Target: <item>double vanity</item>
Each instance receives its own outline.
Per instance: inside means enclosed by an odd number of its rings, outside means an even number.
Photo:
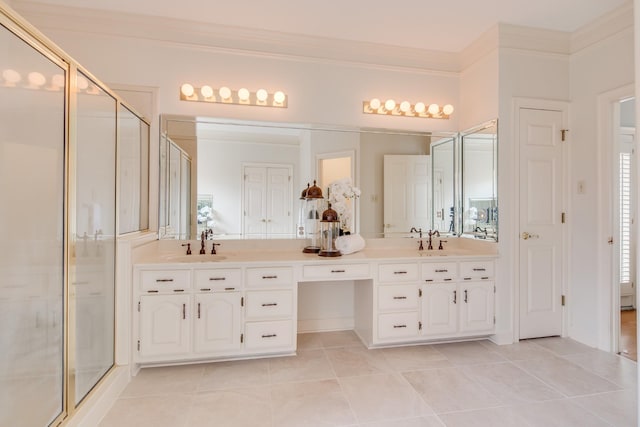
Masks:
[[[153,242],[139,249],[134,256],[133,281],[133,320],[134,360],[139,366],[169,364],[295,354],[298,328],[298,284],[330,288],[327,284],[353,286],[353,329],[368,348],[470,339],[489,336],[494,333],[494,297],[495,293],[494,266],[497,255],[495,244],[471,239],[448,239],[444,250],[418,250],[417,239],[369,239],[365,250],[337,258],[325,258],[302,252],[303,240],[286,240],[223,241],[216,255],[194,253],[187,256],[178,241],[162,240]],[[199,242],[192,242],[193,249],[199,247]]]

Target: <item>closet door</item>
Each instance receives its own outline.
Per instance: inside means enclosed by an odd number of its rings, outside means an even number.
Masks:
[[[46,426],[59,419],[64,413],[64,306],[65,190],[65,98],[67,66],[15,35],[8,22],[0,18],[0,235],[0,365],[0,426]]]

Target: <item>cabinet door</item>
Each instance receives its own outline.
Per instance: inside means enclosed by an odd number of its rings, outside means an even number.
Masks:
[[[187,354],[190,350],[190,295],[157,295],[155,296],[141,296],[140,301],[140,352],[143,357]]]
[[[422,285],[422,334],[425,336],[431,336],[456,333],[457,329],[457,306],[459,302],[459,296],[457,292],[457,285],[454,283],[449,284],[444,284]]]
[[[460,314],[460,332],[492,331],[494,327],[494,286],[493,282],[468,282],[461,286],[459,298]]]
[[[241,292],[226,292],[225,293],[199,294],[195,296],[194,345],[196,353],[215,352],[240,349],[241,321]]]

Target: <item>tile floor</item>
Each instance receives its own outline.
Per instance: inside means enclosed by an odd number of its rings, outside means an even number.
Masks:
[[[299,335],[298,356],[171,367],[143,369],[131,382],[102,422],[101,427],[157,427],[244,426],[257,427],[358,426],[381,427],[482,426],[562,426],[636,426],[637,386],[637,364],[631,360],[592,349],[569,339],[553,338],[531,340],[508,346],[498,346],[488,341],[482,341],[367,350],[351,331]]]

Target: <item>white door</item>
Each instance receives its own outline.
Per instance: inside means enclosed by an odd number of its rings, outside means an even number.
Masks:
[[[215,352],[240,349],[241,321],[241,292],[221,292],[210,294],[198,294],[195,299],[194,346],[195,352],[200,353]]]
[[[157,295],[153,296],[141,296],[140,305],[140,352],[143,357],[187,354],[190,350],[190,308],[188,295]]]
[[[519,334],[520,339],[560,335],[562,331],[562,309],[563,241],[562,237],[563,193],[563,162],[562,135],[563,115],[562,111],[542,110],[520,108],[519,147],[520,151],[519,172],[519,284],[520,297]]]
[[[459,296],[457,290],[457,286],[454,282],[449,284],[431,284],[422,286],[422,335],[427,336],[449,334],[457,332],[457,324]]]
[[[412,227],[426,231],[431,228],[430,203],[430,155],[384,155],[384,233],[409,233]]]
[[[493,282],[467,282],[459,289],[460,327],[460,332],[470,332],[491,331],[494,327],[494,286]]]
[[[291,185],[292,187],[291,179],[292,173],[290,168],[286,167],[275,167],[267,169],[267,192],[266,207],[267,231],[268,235],[285,235],[293,233],[292,217],[291,206],[292,202]]]
[[[244,167],[244,235],[262,235],[266,233],[266,213],[267,195],[266,191],[267,171],[266,167]]]
[[[244,205],[244,234],[248,236],[263,237],[271,237],[275,235],[293,235],[295,231],[292,213],[292,166],[279,167],[263,166],[244,166],[244,177],[243,197]]]

